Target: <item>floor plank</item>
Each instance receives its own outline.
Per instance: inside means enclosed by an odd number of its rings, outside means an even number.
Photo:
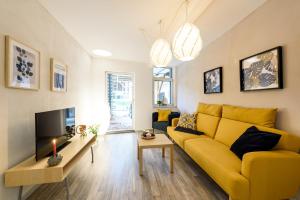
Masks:
[[[169,169],[169,148],[166,148],[166,157],[162,158],[161,149],[148,149],[144,150],[144,169],[143,176],[139,176],[135,133],[126,133],[122,134],[112,134],[99,137],[97,145],[94,148],[94,164],[91,164],[91,156],[88,152],[70,174],[68,178],[70,192],[72,200],[152,200],[200,200],[227,200],[228,197],[197,164],[196,164],[177,146],[175,146],[174,157],[174,174],[170,174]],[[54,184],[45,184],[40,186],[27,200],[64,200],[66,196],[64,185],[63,183],[56,183]]]

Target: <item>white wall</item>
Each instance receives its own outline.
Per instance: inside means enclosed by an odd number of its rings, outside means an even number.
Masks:
[[[269,0],[231,30],[202,50],[199,57],[193,61],[182,65],[177,69],[178,102],[178,106],[181,111],[194,112],[198,102],[229,104],[253,107],[275,107],[279,108],[279,114],[277,123],[277,127],[291,132],[300,136],[300,127],[299,123],[300,115],[300,95],[299,91],[300,79],[300,61],[299,57],[300,53],[300,25],[299,21],[300,17],[300,1],[294,0],[288,0],[284,1],[278,0]],[[283,52],[284,90],[254,91],[256,92],[240,92],[239,79],[239,60],[259,52],[275,47],[280,45],[283,45]],[[204,94],[203,89],[203,72],[219,66],[223,66],[223,86],[224,90],[222,94]],[[214,14],[214,9],[222,1],[214,1],[205,13],[203,17]],[[196,24],[202,24],[200,17]]]
[[[48,110],[57,109],[65,107],[76,106],[76,116],[77,124],[84,123],[90,124],[95,123],[103,123],[108,112],[105,108],[105,71],[129,72],[133,72],[135,75],[136,86],[135,90],[136,98],[136,129],[150,128],[151,124],[152,92],[152,78],[151,69],[144,64],[109,60],[92,59],[64,29],[36,0],[0,0],[0,173],[1,177],[0,186],[0,200],[17,199],[17,188],[4,188],[4,183],[3,172],[14,165],[34,154],[35,148],[34,113]],[[41,55],[40,82],[40,90],[36,91],[18,90],[5,88],[4,79],[4,53],[5,35],[9,35],[18,40],[23,42],[40,51]],[[68,65],[68,89],[67,93],[57,93],[49,91],[50,85],[50,58],[53,57]],[[25,187],[26,194],[30,187]]]
[[[17,190],[13,188],[5,188],[3,185],[4,181],[3,174],[5,170],[26,158],[34,154],[35,148],[34,113],[37,112],[61,108],[65,107],[76,106],[77,118],[78,122],[84,121],[90,117],[90,109],[89,105],[91,80],[88,78],[91,73],[91,58],[64,30],[35,0],[0,0],[0,172],[1,176],[0,187],[0,200],[17,199]],[[40,91],[32,91],[12,89],[5,88],[4,79],[4,36],[9,35],[18,40],[23,42],[40,51],[41,55],[40,76]],[[69,68],[68,77],[68,93],[57,93],[49,91],[50,85],[50,57],[53,57],[67,64]],[[25,192],[29,188],[25,187]]]
[[[94,58],[92,64],[92,83],[93,97],[96,103],[94,110],[97,113],[103,113],[103,110],[107,110],[108,105],[106,101],[105,80],[105,72],[118,72],[133,73],[135,80],[135,92],[134,90],[135,98],[135,110],[134,114],[135,122],[135,129],[139,130],[149,128],[151,128],[152,99],[152,69],[143,63],[139,63],[106,59]],[[106,121],[107,116],[100,115],[101,122],[104,126],[107,124]]]

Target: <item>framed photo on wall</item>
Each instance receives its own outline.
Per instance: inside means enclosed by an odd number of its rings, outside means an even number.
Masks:
[[[40,86],[40,52],[24,44],[13,39],[9,36],[5,36],[5,51],[6,55],[5,56],[6,82],[6,86],[10,88],[24,89],[33,90],[38,90]]]
[[[208,71],[204,72],[204,93],[207,94],[217,93],[221,93],[223,92],[223,88],[222,83],[223,85],[222,74],[222,67],[218,67]]]
[[[274,48],[254,55],[240,60],[240,91],[253,91],[257,90],[276,89],[282,89],[283,87],[282,59],[282,47],[281,46]]]
[[[61,64],[61,63],[52,58],[51,59],[51,90],[57,92],[66,92],[67,90],[67,67],[65,64]]]

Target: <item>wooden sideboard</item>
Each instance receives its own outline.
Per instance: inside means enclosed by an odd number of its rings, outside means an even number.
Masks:
[[[66,178],[70,172],[83,155],[90,149],[92,156],[92,164],[93,162],[93,150],[92,146],[96,140],[96,136],[92,134],[88,134],[87,136],[76,135],[68,141],[72,142],[57,153],[62,154],[63,158],[62,161],[57,166],[49,167],[47,163],[48,157],[42,159],[38,161],[35,160],[35,155],[22,162],[15,166],[9,169],[4,173],[5,179],[5,187],[19,187],[19,194],[18,199],[21,200],[22,194],[23,186],[30,185],[49,183],[60,182],[65,181],[65,183],[67,194],[67,199],[69,199],[69,192],[67,180]]]

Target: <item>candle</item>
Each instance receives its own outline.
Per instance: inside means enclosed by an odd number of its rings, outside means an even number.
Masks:
[[[53,148],[53,155],[55,159],[56,157],[56,139],[54,139],[52,140]]]

